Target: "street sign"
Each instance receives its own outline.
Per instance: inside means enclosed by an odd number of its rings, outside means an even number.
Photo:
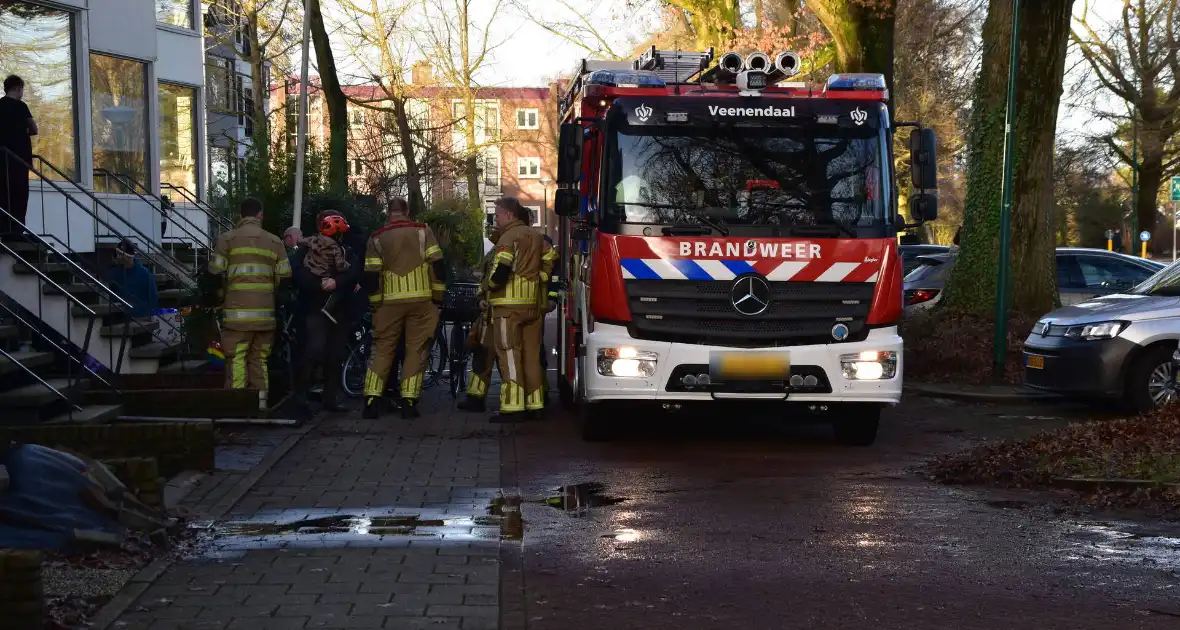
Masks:
[[[1176,176],[1171,178],[1171,201],[1176,202],[1180,202],[1180,176]]]
[[[1151,233],[1148,231],[1142,231],[1139,236],[1141,241],[1146,242],[1150,241],[1151,237]]]

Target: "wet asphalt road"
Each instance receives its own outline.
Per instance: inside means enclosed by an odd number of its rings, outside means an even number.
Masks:
[[[635,417],[626,436],[610,444],[586,444],[576,436],[569,413],[552,411],[547,422],[520,427],[514,438],[515,454],[506,453],[525,499],[524,573],[526,614],[530,630],[649,628],[904,628],[908,630],[995,628],[1180,628],[1180,528],[1174,524],[1055,514],[1051,497],[1034,493],[940,486],[920,479],[911,469],[936,453],[958,449],[980,440],[1018,435],[1064,422],[1049,416],[1082,417],[1090,412],[1048,406],[1025,409],[966,405],[912,398],[889,413],[876,446],[860,450],[834,444],[826,427],[759,422],[727,406],[725,418]],[[561,485],[600,482],[606,496],[626,499],[616,504],[569,511],[542,503]]]

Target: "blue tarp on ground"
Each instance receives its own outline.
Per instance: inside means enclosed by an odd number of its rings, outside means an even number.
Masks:
[[[98,530],[118,534],[122,530],[117,522],[86,504],[83,496],[92,489],[101,494],[104,490],[87,473],[87,464],[72,455],[38,445],[21,445],[14,448],[0,450],[0,464],[6,467],[10,480],[8,490],[0,490],[0,548],[70,550],[73,530]]]

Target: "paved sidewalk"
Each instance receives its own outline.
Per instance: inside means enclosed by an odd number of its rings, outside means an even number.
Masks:
[[[328,416],[299,442],[219,521],[207,523],[212,539],[206,551],[169,567],[111,627],[121,630],[213,629],[364,628],[496,629],[499,621],[499,523],[487,510],[500,485],[500,428],[487,422],[485,416],[457,413],[441,385],[424,404],[424,417],[411,423],[391,415],[374,422],[359,419],[359,412]],[[219,493],[212,492],[193,509],[210,509]]]

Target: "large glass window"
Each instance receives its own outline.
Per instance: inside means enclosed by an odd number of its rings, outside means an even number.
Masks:
[[[148,131],[147,120],[146,63],[91,53],[90,61],[94,167],[129,179],[148,186]],[[95,172],[95,189],[104,192],[128,192],[117,180],[100,172]]]
[[[157,20],[160,23],[189,29],[193,29],[193,5],[191,0],[155,0]]]
[[[62,10],[10,0],[0,0],[0,78],[17,73],[26,83],[24,97],[39,128],[39,135],[33,137],[33,151],[58,168],[70,178],[76,177],[77,171],[73,42],[73,14]],[[46,171],[47,176],[54,178],[54,173]]]
[[[747,129],[740,131],[704,129],[668,130],[627,130],[615,136],[609,162],[607,208],[614,219],[634,223],[652,223],[718,221],[726,224],[783,226],[833,226],[846,233],[861,227],[883,227],[885,211],[880,185],[881,147],[876,130],[832,130],[824,137],[806,129]]]
[[[159,88],[159,115],[161,171],[161,182],[188,189],[195,195],[197,191],[196,171],[197,155],[196,117],[197,89],[189,87],[160,83]]]

